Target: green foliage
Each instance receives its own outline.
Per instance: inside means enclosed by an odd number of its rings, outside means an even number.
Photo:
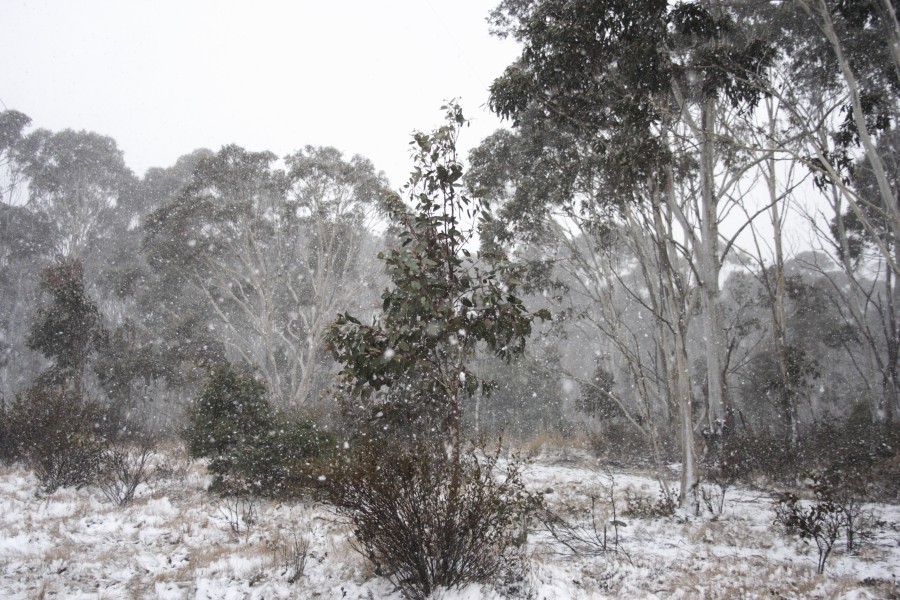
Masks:
[[[334,445],[333,436],[318,429],[313,422],[300,419],[292,420],[276,413],[267,401],[265,387],[248,374],[242,374],[226,363],[214,369],[202,394],[190,409],[187,440],[190,456],[210,458],[210,470],[215,476],[213,488],[222,493],[273,496],[295,495],[313,483],[312,476],[319,459]]]
[[[607,420],[622,415],[622,411],[618,404],[610,397],[615,383],[614,374],[606,369],[601,365],[597,365],[591,382],[582,385],[581,395],[576,402],[576,409],[583,413],[603,420]]]
[[[240,447],[253,443],[270,430],[275,416],[265,397],[265,387],[251,376],[242,374],[226,363],[214,369],[202,394],[190,409],[190,428],[188,432],[188,450],[192,457],[207,457],[215,459],[232,455]]]
[[[602,155],[613,168],[609,176],[624,188],[642,184],[659,173],[661,166],[673,160],[664,135],[665,121],[671,119],[676,87],[688,102],[721,97],[740,109],[754,106],[761,96],[760,77],[776,55],[766,41],[750,34],[725,11],[712,11],[703,3],[656,0],[641,2],[582,0],[548,0],[540,3],[503,0],[490,16],[496,35],[513,37],[522,44],[522,54],[491,86],[491,109],[501,116],[542,131],[562,130],[584,141],[577,151],[578,155]]]
[[[382,313],[368,326],[349,314],[340,314],[327,334],[327,342],[336,360],[343,365],[341,376],[347,396],[368,398],[385,387],[417,409],[433,408],[459,439],[460,402],[486,384],[467,368],[477,344],[484,343],[490,351],[507,360],[523,352],[534,318],[549,318],[548,312],[528,313],[515,292],[523,270],[500,255],[489,256],[490,264],[473,259],[468,247],[475,230],[466,228],[467,220],[490,221],[490,216],[477,199],[471,199],[459,191],[463,169],[455,154],[458,131],[465,122],[458,105],[447,106],[447,124],[429,135],[417,133],[414,141],[418,154],[408,188],[412,211],[396,194],[385,201],[392,221],[401,227],[399,246],[380,256],[393,285],[383,292]]]
[[[8,453],[7,460],[23,460],[33,469],[41,484],[43,491],[49,493],[60,487],[79,487],[93,482],[103,466],[103,457],[108,441],[103,434],[104,412],[101,406],[84,398],[79,391],[40,382],[14,400],[3,412],[4,450]]]
[[[41,352],[54,363],[49,374],[51,380],[58,382],[73,378],[79,382],[82,370],[91,352],[105,342],[105,333],[102,327],[98,307],[88,297],[84,288],[82,264],[77,260],[65,260],[56,265],[46,268],[42,274],[41,289],[51,296],[51,301],[41,306],[27,340],[28,347]]]
[[[320,429],[313,420],[305,419],[294,419],[276,415],[273,428],[264,436],[235,454],[231,470],[222,474],[218,486],[220,491],[239,495],[247,493],[260,496],[283,498],[294,498],[319,485],[319,478],[335,445],[334,435]]]

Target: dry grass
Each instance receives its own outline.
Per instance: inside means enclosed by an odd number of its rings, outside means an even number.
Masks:
[[[216,513],[216,499],[203,492],[208,479],[203,464],[175,456],[157,458],[167,466],[135,504],[121,510],[105,500],[98,490],[62,490],[37,498],[37,481],[17,467],[0,468],[0,538],[10,542],[0,548],[0,597],[16,600],[78,596],[98,598],[193,597],[202,587],[224,597],[225,591],[252,590],[253,598],[340,597],[344,587],[348,598],[400,599],[399,595],[352,546],[352,529],[322,505],[260,502],[258,523],[247,535],[235,536]],[[750,598],[828,598],[855,594],[861,598],[899,598],[898,584],[888,574],[900,561],[895,523],[900,521],[898,507],[880,507],[880,518],[888,523],[874,540],[853,557],[838,548],[823,577],[815,574],[815,550],[772,527],[771,500],[761,493],[735,489],[719,519],[678,517],[659,519],[623,517],[622,544],[628,554],[585,557],[563,556],[545,531],[534,528],[525,549],[531,570],[527,580],[535,598],[570,597],[574,599],[663,597]],[[587,523],[591,513],[590,496],[595,497],[595,516],[601,523],[609,520],[610,474],[571,464],[559,464],[549,437],[536,444],[542,457],[529,469],[535,489],[553,490],[544,497],[547,505],[575,522]],[[654,478],[617,473],[611,489],[621,509],[627,492],[655,497],[659,490]],[[305,552],[305,564],[297,570],[297,562]]]
[[[583,433],[578,433],[571,435],[564,435],[558,432],[543,431],[524,439],[512,439],[506,441],[507,445],[519,454],[531,460],[543,457],[553,460],[568,461],[579,463],[583,461],[586,451],[590,445],[588,437]]]

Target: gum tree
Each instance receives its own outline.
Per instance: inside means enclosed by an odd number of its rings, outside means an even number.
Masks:
[[[463,169],[456,151],[457,135],[466,122],[458,105],[448,105],[446,124],[430,134],[416,133],[414,141],[417,154],[407,189],[410,206],[396,193],[385,200],[392,221],[398,228],[399,245],[380,255],[392,285],[382,293],[382,310],[369,325],[348,314],[340,314],[327,333],[327,342],[336,360],[343,365],[341,375],[345,393],[379,409],[375,414],[398,408],[406,415],[429,415],[422,423],[434,424],[442,439],[450,444],[453,479],[451,491],[459,487],[464,402],[479,389],[491,386],[469,369],[477,346],[483,344],[496,355],[507,360],[523,352],[535,318],[550,319],[547,311],[528,312],[516,293],[522,269],[498,253],[472,255],[473,222],[485,223],[491,219],[481,202],[464,194],[461,187]],[[421,433],[430,436],[430,428]]]

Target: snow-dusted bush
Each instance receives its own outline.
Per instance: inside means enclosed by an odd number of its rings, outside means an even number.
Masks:
[[[101,432],[104,416],[103,409],[97,403],[87,400],[77,391],[40,382],[15,399],[5,414],[6,443],[12,452],[12,458],[24,460],[35,473],[42,485],[43,490],[49,493],[61,487],[79,487],[93,482],[101,469],[103,454],[108,442]]]
[[[818,493],[815,501],[804,503],[795,495],[790,492],[779,496],[775,504],[776,523],[783,526],[788,533],[796,534],[802,539],[812,539],[816,544],[818,551],[817,572],[823,574],[825,564],[844,525],[844,516],[840,506],[830,499]]]
[[[411,598],[428,598],[435,589],[489,581],[516,572],[519,558],[518,546],[524,541],[525,525],[540,505],[539,497],[526,492],[518,465],[513,461],[504,468],[498,467],[497,455],[465,454],[456,465],[441,448],[430,445],[400,447],[375,444],[353,450],[352,456],[335,470],[327,486],[331,500],[340,513],[349,517],[353,525],[357,549]],[[455,488],[453,483],[456,470],[460,480]]]
[[[266,388],[249,374],[241,373],[228,364],[214,369],[203,392],[190,409],[189,424],[186,434],[189,453],[196,458],[210,458],[209,470],[215,475],[213,489],[224,494],[250,494],[273,497],[294,495],[312,483],[316,461],[334,445],[332,436],[322,431],[310,420],[292,419],[275,412],[266,399]]]
[[[659,492],[656,498],[645,495],[632,489],[625,489],[626,508],[623,514],[630,517],[650,519],[671,517],[675,514],[678,504],[676,495],[663,481],[659,479]]]

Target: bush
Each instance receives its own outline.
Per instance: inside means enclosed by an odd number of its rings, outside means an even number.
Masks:
[[[626,508],[622,515],[644,519],[667,518],[674,515],[678,506],[677,496],[660,479],[658,496],[654,498],[642,494],[630,488],[625,491]]]
[[[777,498],[775,509],[776,516],[775,523],[783,526],[788,533],[798,534],[801,539],[811,539],[816,543],[818,551],[817,572],[821,574],[824,570],[825,564],[841,531],[845,524],[845,517],[840,505],[818,491],[815,500],[806,506],[802,505],[797,496],[791,493],[783,494]]]
[[[272,428],[266,435],[234,453],[230,473],[223,474],[221,491],[228,493],[247,493],[260,496],[286,498],[296,497],[319,484],[318,478],[324,468],[324,459],[331,451],[335,443],[332,435],[319,429],[312,421],[304,419],[290,419],[276,414]]]
[[[74,486],[79,487],[93,482],[102,467],[103,457],[108,441],[100,431],[106,416],[99,404],[84,399],[78,392],[59,386],[37,384],[15,400],[4,412],[4,450],[8,460],[24,460],[33,469],[41,484],[43,491],[49,493],[60,487]]]
[[[516,546],[523,542],[528,520],[541,504],[539,498],[525,491],[518,463],[509,463],[502,477],[497,478],[497,455],[478,458],[474,452],[464,456],[457,467],[442,449],[424,445],[402,448],[379,445],[359,448],[333,471],[327,487],[332,502],[353,524],[358,550],[376,565],[376,571],[387,576],[411,598],[427,598],[439,587],[448,588],[475,582],[484,582],[514,571],[517,560]],[[458,489],[453,489],[453,481],[458,478]]]
[[[867,411],[860,405],[852,411],[847,421],[827,420],[810,426],[803,431],[796,448],[790,448],[781,437],[766,431],[729,437],[719,467],[731,480],[748,478],[761,475],[786,484],[795,484],[802,474],[814,474],[829,485],[861,498],[886,501],[898,500],[900,492],[900,428],[873,425]]]
[[[150,444],[145,442],[134,446],[123,443],[112,443],[104,451],[101,460],[101,466],[96,481],[97,485],[110,501],[119,506],[125,506],[131,503],[139,485],[146,482],[150,476],[149,463],[155,452]]]
[[[655,462],[656,458],[652,443],[645,434],[632,424],[619,418],[615,418],[606,421],[599,427],[588,433],[591,452],[607,464],[619,464],[632,465]],[[661,449],[665,456],[671,455],[672,446],[667,439],[660,439]]]
[[[222,365],[213,370],[202,394],[190,409],[187,439],[189,453],[195,458],[207,457],[216,462],[228,461],[239,447],[255,443],[263,436],[268,435],[273,425],[274,413],[265,398],[266,391],[264,386],[249,375],[240,373],[230,365]]]
[[[334,446],[333,436],[318,429],[312,421],[303,419],[290,419],[276,413],[266,399],[265,387],[249,375],[240,373],[228,364],[214,369],[202,394],[190,410],[187,437],[188,451],[193,458],[210,458],[209,470],[214,474],[213,490],[226,494],[241,495],[248,494],[273,497],[295,496],[314,482],[313,474],[320,458]]]

